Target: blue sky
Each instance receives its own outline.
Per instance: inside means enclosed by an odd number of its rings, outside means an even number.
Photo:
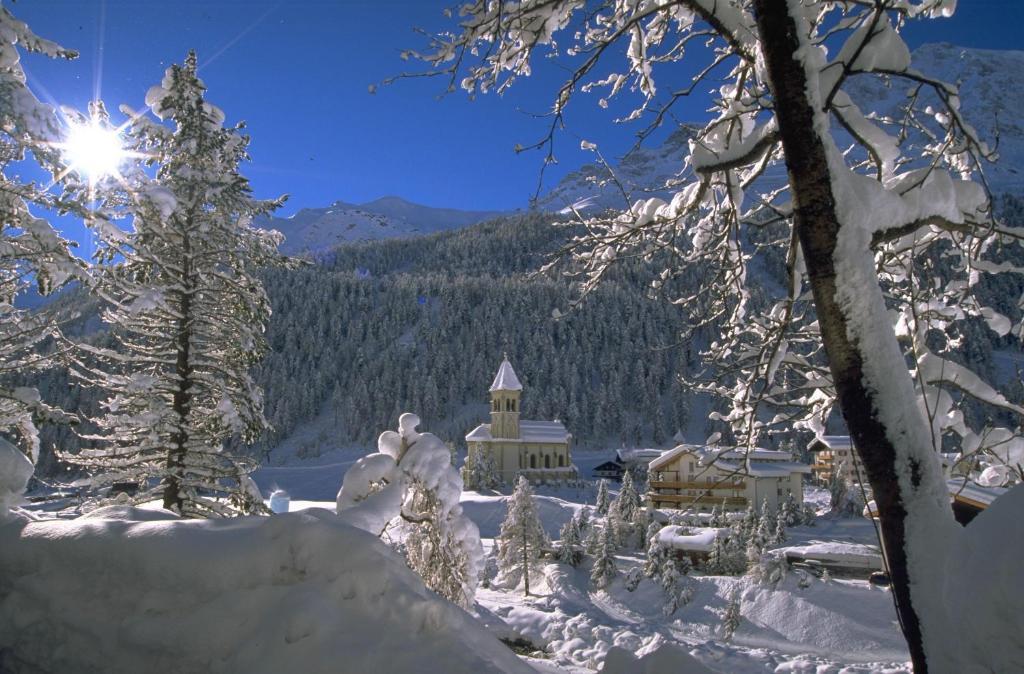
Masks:
[[[290,193],[284,214],[341,200],[357,203],[392,194],[427,205],[477,209],[512,209],[524,206],[536,187],[543,155],[537,152],[515,155],[513,145],[535,141],[545,133],[547,122],[530,114],[548,110],[551,94],[565,75],[555,64],[543,64],[504,97],[485,96],[471,102],[460,92],[437,100],[444,84],[438,80],[406,80],[369,95],[368,85],[415,65],[400,60],[400,49],[425,45],[413,26],[436,30],[447,26],[440,10],[453,3],[428,0],[242,1],[21,0],[10,7],[38,33],[80,51],[82,57],[71,63],[53,63],[35,56],[25,60],[31,86],[43,96],[82,109],[97,92],[113,111],[122,103],[141,108],[146,89],[158,82],[169,62],[180,62],[189,48],[197,49],[209,99],[224,109],[230,121],[246,120],[252,139],[253,162],[244,169],[260,198]],[[1023,48],[1018,32],[1024,20],[1024,0],[961,0],[957,14],[949,20],[916,22],[905,34],[912,47],[931,40],[994,49]],[[578,151],[580,137],[596,141],[612,157],[630,147],[635,128],[610,127],[613,111],[600,110],[593,95],[579,100],[569,117],[570,131],[559,140],[559,165],[548,171],[548,185],[592,156]],[[693,104],[679,116],[699,118],[702,106]]]

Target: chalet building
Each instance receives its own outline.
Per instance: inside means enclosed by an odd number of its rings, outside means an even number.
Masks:
[[[576,480],[578,472],[571,459],[571,435],[560,421],[520,420],[520,402],[522,386],[506,354],[490,387],[491,407],[491,423],[478,425],[465,438],[470,456],[482,452],[490,455],[502,480],[510,484],[522,473],[532,482]]]
[[[649,463],[649,479],[650,491],[646,497],[653,508],[689,509],[698,512],[709,512],[715,507],[729,511],[744,510],[751,506],[759,507],[766,499],[770,508],[776,508],[791,494],[799,505],[803,502],[803,476],[811,471],[811,467],[794,461],[789,452],[760,449],[710,448],[693,445],[680,445]]]
[[[595,467],[592,472],[594,477],[616,481],[620,481],[625,470],[623,464],[616,460],[603,462]]]
[[[857,477],[859,473],[866,481],[866,474],[862,463],[853,446],[850,436],[844,435],[827,435],[813,440],[807,448],[815,454],[815,459],[811,467],[815,479],[818,484],[825,485],[830,484],[836,471],[842,466],[843,478],[848,486],[853,487],[859,484]]]

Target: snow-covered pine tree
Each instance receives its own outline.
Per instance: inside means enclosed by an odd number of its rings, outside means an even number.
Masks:
[[[792,492],[787,495],[781,506],[780,511],[786,526],[797,526],[800,522],[801,514],[800,509]]]
[[[740,591],[738,588],[733,590],[728,601],[722,620],[722,630],[723,640],[727,642],[731,640],[742,621]]]
[[[627,469],[624,473],[619,494],[615,501],[615,507],[621,520],[625,522],[631,523],[635,520],[637,511],[642,507],[641,499],[637,491],[632,471]]]
[[[671,557],[666,557],[664,561],[660,566],[658,580],[664,598],[663,613],[666,616],[671,616],[678,609],[680,597],[679,587],[680,579],[680,574],[679,570]]]
[[[160,84],[147,92],[146,103],[169,127],[135,115],[128,131],[132,149],[146,156],[156,170],[152,180],[138,171],[129,176],[131,196],[121,201],[133,224],[130,233],[109,226],[99,229],[101,266],[92,284],[106,306],[102,317],[110,326],[115,348],[88,347],[90,362],[80,362],[74,371],[81,380],[107,391],[106,414],[97,421],[102,447],[66,457],[96,473],[94,486],[132,480],[142,487],[133,498],[138,501],[161,497],[164,507],[191,518],[263,511],[263,503],[243,485],[258,462],[244,454],[238,444],[253,441],[267,428],[261,393],[248,372],[267,349],[263,332],[271,310],[256,271],[282,261],[276,249],[281,235],[252,226],[253,218],[274,210],[282,201],[256,201],[238,167],[246,157],[247,138],[238,126],[224,128],[224,112],[204,100],[205,86],[198,77],[196,55],[190,52],[183,65],[171,65]]]
[[[788,517],[784,508],[779,508],[776,516],[772,535],[769,541],[769,545],[777,545],[783,543],[787,540],[786,530]]]
[[[727,573],[727,560],[726,562],[727,553],[723,536],[716,536],[713,542],[704,566],[706,572],[713,574],[723,574]]]
[[[846,461],[841,461],[834,469],[831,475],[829,483],[830,503],[830,509],[834,512],[844,512],[846,507],[848,489],[845,477],[846,473]]]
[[[610,503],[609,501],[608,482],[605,478],[598,481],[598,487],[595,502],[595,513],[599,516],[603,517],[608,514],[608,511]]]
[[[588,506],[583,506],[573,515],[577,522],[577,527],[581,534],[585,534],[590,528],[590,510]]]
[[[614,549],[612,540],[613,534],[613,523],[609,515],[605,520],[599,536],[590,578],[593,586],[597,589],[606,589],[617,574],[616,562],[613,555]]]
[[[508,577],[522,578],[525,596],[530,594],[530,573],[536,572],[542,551],[550,544],[540,521],[529,481],[520,474],[512,495],[507,502],[507,515],[501,526],[496,543],[498,547],[498,560],[500,571]]]
[[[481,576],[488,580],[477,527],[463,512],[460,503],[463,486],[458,472],[451,463],[449,450],[439,438],[432,433],[416,431],[421,419],[415,414],[405,413],[400,416],[397,431],[384,431],[378,438],[378,452],[361,457],[346,473],[338,493],[336,506],[338,515],[350,524],[381,538],[395,525],[408,531],[402,548],[409,566],[423,578],[425,585],[454,603],[466,608],[472,605],[477,583]]]
[[[19,49],[53,58],[72,59],[78,54],[35,35],[27,25],[14,17],[6,7],[0,7],[0,367],[7,383],[13,378],[32,380],[33,374],[51,365],[54,358],[43,354],[42,344],[60,333],[52,319],[15,308],[15,298],[30,285],[27,279],[34,278],[38,291],[45,295],[62,286],[69,277],[80,275],[84,267],[68,251],[69,243],[56,232],[49,222],[30,213],[30,205],[82,214],[88,191],[75,170],[68,170],[60,150],[63,133],[54,109],[38,100],[27,86]],[[36,421],[63,421],[66,415],[42,401],[36,388],[0,385],[0,432],[15,441],[34,464],[40,455]],[[45,191],[36,184],[22,181],[19,176],[29,155],[39,167],[51,175],[57,189]]]
[[[578,521],[575,516],[567,521],[560,531],[560,537],[559,546],[557,552],[557,558],[560,563],[566,564],[574,567],[578,565],[582,558],[582,539]]]

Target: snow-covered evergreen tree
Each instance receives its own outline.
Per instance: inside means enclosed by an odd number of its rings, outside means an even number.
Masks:
[[[792,492],[787,495],[780,508],[780,513],[784,520],[786,526],[795,526],[799,525],[802,519],[800,509]]]
[[[530,574],[536,573],[542,551],[549,546],[548,538],[543,528],[534,502],[532,489],[528,480],[523,476],[519,476],[513,493],[507,502],[507,515],[501,526],[496,543],[498,550],[498,561],[501,572],[518,584],[518,578],[522,579],[525,596],[530,594]]]
[[[83,216],[87,190],[74,166],[67,168],[60,149],[63,133],[54,109],[38,100],[27,85],[19,50],[62,59],[76,58],[76,53],[35,35],[27,25],[13,16],[6,7],[0,7],[0,367],[6,383],[0,387],[0,432],[16,441],[34,464],[38,460],[39,444],[36,422],[42,420],[64,421],[64,414],[44,402],[35,388],[8,385],[13,377],[31,382],[37,373],[51,365],[54,359],[40,347],[60,333],[51,319],[16,308],[14,299],[29,286],[33,277],[39,292],[45,295],[62,286],[71,277],[80,276],[84,266],[69,253],[69,245],[48,222],[30,212],[30,206],[66,210]],[[54,180],[55,188],[49,191],[19,178],[29,157]]]
[[[603,517],[608,514],[610,503],[610,499],[608,489],[608,482],[605,478],[598,481],[598,488],[595,503],[595,513],[599,516]]]
[[[776,545],[783,543],[787,540],[786,530],[788,518],[784,508],[779,508],[777,513],[771,538],[769,540],[769,544]]]
[[[613,524],[610,516],[605,518],[604,525],[601,530],[596,551],[594,555],[594,560],[590,578],[593,586],[598,589],[606,589],[616,575],[617,569],[613,553],[614,549],[612,540],[613,534]]]
[[[197,75],[196,55],[190,52],[183,65],[170,66],[161,83],[146,94],[147,104],[169,127],[137,115],[129,129],[131,148],[146,155],[156,171],[153,179],[136,172],[123,208],[132,220],[131,232],[102,227],[98,257],[107,263],[97,274],[93,286],[106,305],[103,315],[117,344],[116,348],[88,348],[99,364],[83,363],[75,370],[80,378],[107,391],[106,414],[97,421],[102,448],[85,450],[69,459],[99,474],[94,484],[133,481],[142,487],[134,498],[141,501],[161,496],[164,507],[191,518],[261,511],[265,506],[245,487],[245,478],[258,464],[239,450],[238,442],[252,442],[267,428],[261,393],[248,372],[267,349],[263,332],[271,310],[256,270],[281,260],[276,250],[281,235],[252,226],[253,218],[275,209],[281,202],[253,200],[249,184],[239,171],[249,141],[239,126],[224,128],[224,112],[205,101],[205,86]]]
[[[460,502],[463,486],[458,472],[451,463],[449,450],[442,441],[431,433],[416,431],[420,421],[416,414],[406,413],[400,416],[397,431],[386,430],[378,437],[378,452],[360,458],[346,473],[337,496],[337,514],[350,524],[382,538],[390,528],[399,527],[407,532],[402,548],[410,567],[422,577],[426,585],[454,603],[464,607],[471,607],[483,565],[478,527],[463,513]]]
[[[557,558],[559,562],[575,567],[579,564],[582,558],[582,539],[578,521],[575,516],[567,521],[560,531],[560,537],[559,546],[557,550]]]
[[[489,452],[479,451],[468,453],[461,475],[466,488],[474,490],[485,490],[497,488],[500,484],[500,479],[494,459]]]
[[[723,615],[721,629],[724,641],[729,642],[742,622],[740,591],[737,587],[731,594]]]

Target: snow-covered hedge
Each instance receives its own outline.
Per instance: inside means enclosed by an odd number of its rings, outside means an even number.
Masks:
[[[0,671],[105,672],[150,671],[203,672],[421,672],[426,667],[438,672],[529,672],[528,668],[464,611],[430,593],[399,556],[372,535],[342,522],[334,513],[317,509],[273,516],[210,520],[179,520],[170,513],[111,506],[77,520],[33,522],[17,515],[0,524]]]

